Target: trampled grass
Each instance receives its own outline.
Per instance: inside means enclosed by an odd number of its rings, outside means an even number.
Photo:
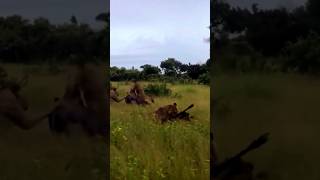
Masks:
[[[139,107],[135,105],[128,105],[123,102],[119,103],[112,103],[110,108],[111,116],[111,179],[124,179],[133,180],[148,179],[152,180],[163,179],[182,179],[186,180],[191,179],[209,179],[209,148],[210,131],[209,127],[210,105],[209,86],[193,85],[171,85],[167,86],[172,90],[172,96],[155,98],[155,104],[145,107]],[[196,106],[188,111],[195,118],[190,122],[178,122],[162,125],[156,122],[153,116],[153,112],[159,107],[165,105],[174,103],[178,103],[178,109],[181,110],[193,103]],[[130,83],[119,82],[121,83],[113,83],[113,86],[118,87],[120,96],[124,96],[130,87]]]
[[[318,141],[320,137],[319,129],[320,125],[319,119],[320,115],[319,106],[320,98],[319,94],[320,90],[320,82],[318,78],[298,75],[271,74],[267,75],[259,74],[250,74],[248,75],[222,75],[214,78],[214,85],[212,89],[214,97],[221,97],[220,102],[222,103],[217,102],[217,112],[214,120],[215,126],[219,160],[222,160],[233,155],[249,144],[253,140],[264,132],[270,132],[270,141],[260,148],[246,155],[244,159],[254,164],[254,173],[265,172],[269,179],[286,180],[304,179],[315,180],[320,178],[319,168],[320,156],[320,147]],[[228,108],[227,116],[224,112],[226,108],[218,107],[222,104]]]

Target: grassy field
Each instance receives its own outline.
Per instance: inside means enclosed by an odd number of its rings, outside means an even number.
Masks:
[[[111,150],[111,179],[146,180],[168,179],[171,180],[180,179],[189,180],[187,179],[202,180],[209,179],[209,134],[210,98],[208,86],[194,85],[171,85],[167,86],[173,91],[173,96],[155,98],[155,103],[147,107],[140,107],[133,105],[127,105],[123,102],[119,103],[111,103]],[[152,113],[159,107],[174,102],[178,103],[178,109],[182,110],[192,103],[196,106],[188,111],[188,112],[195,117],[191,122],[177,122],[163,125],[156,123]],[[119,89],[120,97],[124,96],[130,87],[130,83],[119,82],[121,83],[111,83]]]
[[[67,180],[71,179],[84,180],[105,180],[106,156],[106,145],[99,139],[89,139],[80,134],[73,134],[69,137],[62,136],[58,137],[49,132],[48,122],[44,121],[34,128],[28,131],[21,130],[11,125],[4,122],[0,122],[0,180],[41,180],[45,179],[50,180]],[[64,73],[55,74],[49,67],[45,66],[7,65],[2,65],[8,72],[10,76],[18,77],[24,73],[29,73],[30,77],[28,85],[24,88],[22,93],[29,100],[31,113],[35,115],[47,112],[53,102],[53,97],[57,96],[60,97],[63,93],[66,80]]]
[[[255,164],[255,173],[264,172],[265,179],[288,180],[302,179],[315,180],[320,179],[319,167],[320,157],[320,146],[318,142],[320,135],[319,129],[320,125],[319,117],[320,117],[319,105],[320,99],[320,82],[319,78],[294,75],[273,74],[273,75],[252,74],[248,75],[222,75],[214,78],[214,86],[212,90],[215,97],[220,97],[220,101],[216,103],[215,124],[216,135],[219,159],[222,160],[236,153],[247,145],[251,141],[264,132],[270,132],[270,140],[267,144],[245,156],[244,159]]]

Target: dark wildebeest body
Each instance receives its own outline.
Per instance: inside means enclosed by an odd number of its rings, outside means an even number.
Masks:
[[[105,95],[105,86],[103,71],[93,65],[86,64],[84,65],[80,65],[76,67],[76,71],[73,75],[74,78],[68,81],[68,85],[64,95],[55,109],[51,114],[49,120],[50,129],[55,132],[62,133],[68,133],[70,125],[77,123],[81,125],[83,129],[89,136],[93,136],[97,135],[106,136],[107,134],[107,98]]]
[[[49,116],[49,123],[50,129],[54,129],[56,131],[54,132],[63,133],[69,133],[69,131],[70,125],[75,124],[80,124],[83,129],[88,135],[92,136],[99,132],[100,127],[98,123],[93,123],[96,121],[97,117],[96,117],[94,112],[92,112],[88,109],[82,106],[79,106],[79,104],[72,104],[68,103],[64,104],[61,103],[61,104],[57,106],[53,113]]]
[[[266,133],[262,135],[257,139],[252,142],[244,149],[234,156],[220,163],[216,163],[213,167],[213,176],[215,179],[222,180],[251,180],[255,179],[254,175],[253,174],[254,167],[252,163],[245,161],[241,158],[249,152],[260,147],[268,141],[268,139],[269,133]]]
[[[128,104],[146,105],[149,105],[150,103],[150,102],[146,100],[148,99],[153,103],[154,103],[154,99],[150,96],[148,96],[145,94],[143,89],[140,84],[136,81],[134,81],[134,83],[133,87],[129,90],[128,94],[125,98],[125,102]]]
[[[151,103],[149,102],[144,98],[146,97],[136,96],[129,95],[125,97],[125,101],[127,104],[131,104],[144,105],[148,105]]]

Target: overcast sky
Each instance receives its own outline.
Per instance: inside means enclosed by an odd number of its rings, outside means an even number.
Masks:
[[[71,16],[75,15],[80,23],[86,23],[91,25],[95,28],[99,28],[103,26],[103,23],[96,22],[95,19],[96,15],[103,12],[107,12],[109,8],[109,0],[0,0],[0,16],[6,16],[16,14],[22,15],[24,17],[31,19],[41,16],[47,18],[54,23],[58,23],[69,22]]]
[[[162,60],[171,57],[185,63],[201,63],[206,61],[209,57],[209,44],[203,40],[209,37],[209,31],[208,27],[210,23],[210,1],[208,0],[128,0],[112,0],[110,5],[111,19],[111,66],[136,67],[146,64],[159,65]]]

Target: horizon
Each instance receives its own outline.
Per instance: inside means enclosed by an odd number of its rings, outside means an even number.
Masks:
[[[149,65],[155,66],[159,68],[161,69],[160,64],[161,66],[161,60],[159,64],[154,64],[156,65],[152,64],[144,64],[139,65],[135,66],[128,66],[126,67],[124,66],[110,65],[110,68],[116,67],[120,69],[120,68],[124,68],[128,70],[128,69],[132,69],[133,68],[140,71],[141,69],[140,67],[144,65]],[[206,63],[206,62],[193,63],[189,62],[181,62],[184,64],[194,64],[192,65],[197,64],[202,65]],[[169,59],[167,58],[163,60]]]

